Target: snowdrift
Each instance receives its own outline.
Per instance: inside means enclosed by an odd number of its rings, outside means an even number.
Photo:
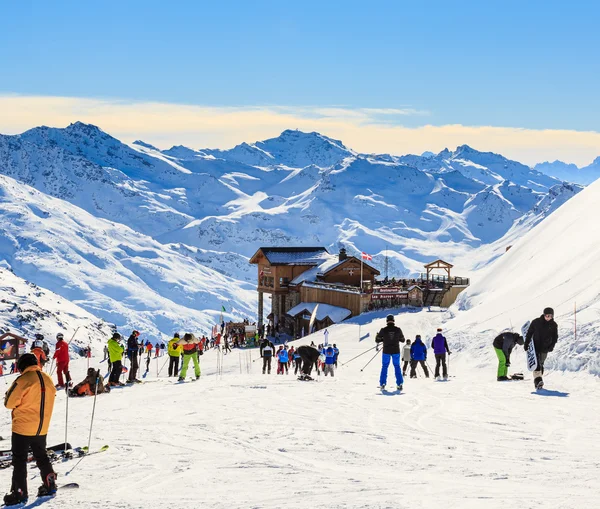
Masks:
[[[471,287],[460,296],[452,311],[456,316],[447,323],[451,331],[463,337],[463,344],[475,342],[468,347],[481,347],[492,341],[494,334],[506,328],[519,330],[525,322],[541,315],[545,306],[554,307],[560,335],[556,350],[549,358],[550,364],[559,369],[574,370],[586,369],[595,374],[600,374],[600,355],[597,345],[597,336],[600,331],[600,224],[596,219],[600,200],[600,182],[596,182],[562,206],[550,216],[526,234],[495,262],[475,275]],[[577,324],[575,336],[575,308]]]

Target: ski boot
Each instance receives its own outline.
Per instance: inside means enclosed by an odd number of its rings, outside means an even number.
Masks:
[[[178,382],[186,381],[185,380],[185,378],[180,376],[179,378],[178,376]]]
[[[39,487],[38,492],[38,497],[51,496],[55,494],[57,490],[56,481],[56,474],[52,472],[46,476],[44,483]]]
[[[21,490],[17,490],[16,492],[12,492],[4,496],[4,502],[5,506],[10,506],[19,504],[26,503],[28,499],[28,495]]]
[[[200,379],[200,376],[196,376],[195,379],[196,381]]]
[[[382,391],[385,390],[386,384],[383,384],[378,387],[378,388],[382,390]]]
[[[401,384],[399,385],[397,385],[396,388],[398,391],[402,391],[403,387],[403,385]]]
[[[136,378],[136,379],[133,380],[134,383],[139,384],[143,383],[142,381]]]
[[[543,389],[544,384],[542,379],[539,379],[536,384],[535,386],[538,391],[542,389]]]
[[[497,376],[497,381],[507,381],[510,379],[506,376],[499,376],[498,378]]]

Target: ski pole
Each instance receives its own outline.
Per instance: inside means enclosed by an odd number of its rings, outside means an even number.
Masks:
[[[66,401],[66,407],[65,428],[65,452],[67,449],[67,443],[68,423],[68,410],[69,402],[68,383],[65,387]]]
[[[163,364],[158,373],[157,376],[162,372],[162,370],[170,359],[168,357],[167,359]]]
[[[349,360],[344,363],[340,364],[340,366],[343,366],[349,363],[359,357],[378,347],[378,345],[375,345],[375,346],[365,351]]]
[[[362,372],[377,356],[380,352],[380,350],[377,350],[376,354],[371,358],[368,362],[360,371]]]

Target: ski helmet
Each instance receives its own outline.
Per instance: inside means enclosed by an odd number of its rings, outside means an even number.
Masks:
[[[38,333],[36,334],[34,335],[36,336],[34,336],[36,340],[43,340],[44,338],[44,336],[42,334]]]
[[[391,315],[387,315],[386,320],[387,323],[394,323],[395,321],[395,320],[394,316],[390,314]]]
[[[43,342],[41,340],[37,339],[33,342],[32,348],[43,348]]]
[[[543,314],[546,315],[550,315],[554,316],[554,312],[553,308],[549,307],[548,307],[544,309]]]
[[[177,332],[174,334],[174,338],[180,338],[180,336],[179,332]]]
[[[62,333],[58,333],[56,337],[57,340],[63,340],[64,338],[64,337]]]
[[[121,339],[121,335],[120,334],[115,332],[112,337],[113,340],[117,340],[117,341]]]

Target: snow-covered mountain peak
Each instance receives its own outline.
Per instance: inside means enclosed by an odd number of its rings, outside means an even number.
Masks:
[[[137,146],[152,150],[159,152],[160,150],[156,147],[152,145],[141,140],[136,140],[131,144]]]

